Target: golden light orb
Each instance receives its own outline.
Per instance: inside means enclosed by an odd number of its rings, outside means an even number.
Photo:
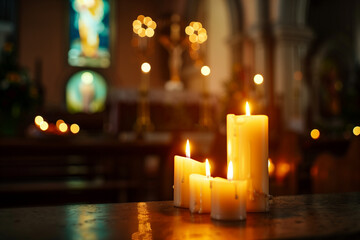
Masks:
[[[148,37],[150,37],[154,36],[154,30],[151,28],[147,28],[145,31],[145,35]]]
[[[185,28],[185,32],[189,37],[189,41],[192,43],[204,43],[207,39],[208,38],[206,29],[201,26],[203,25],[199,22],[190,22],[190,24]]]
[[[59,126],[59,130],[64,133],[68,130],[68,128],[67,124],[63,122],[64,123],[60,123]]]
[[[151,68],[151,65],[149,63],[145,62],[141,65],[141,70],[145,73],[146,73],[150,72]]]
[[[34,121],[37,126],[41,126],[40,125],[44,120],[42,116],[39,115],[35,117]]]
[[[150,37],[154,36],[155,31],[153,30],[157,27],[156,22],[151,19],[151,17],[146,17],[143,15],[139,15],[136,20],[133,21],[133,32],[139,36],[142,37]]]
[[[206,41],[207,39],[207,35],[205,34],[200,34],[198,37],[199,44],[200,43],[202,43]]]
[[[144,22],[143,21],[145,17],[144,15],[140,15],[137,17],[137,21],[138,19],[140,22]]]
[[[141,21],[137,20],[134,20],[133,23],[133,27],[134,29],[138,29],[141,28],[142,24]]]
[[[59,129],[60,124],[65,122],[61,119],[60,119],[56,121],[56,127]]]
[[[46,121],[42,121],[40,124],[40,126],[39,126],[42,131],[46,131],[49,127],[48,123]]]
[[[311,138],[315,139],[315,140],[319,138],[320,136],[320,131],[317,129],[313,129],[310,133]]]
[[[148,27],[153,29],[154,31],[156,29],[157,25],[155,21],[150,21],[152,22],[148,23],[147,27],[148,25]]]
[[[194,43],[198,41],[198,36],[195,34],[193,34],[189,36],[189,38],[190,42]]]
[[[264,80],[262,75],[260,74],[256,74],[253,79],[255,84],[260,85],[263,83],[263,79]]]
[[[190,36],[191,35],[194,33],[194,28],[190,26],[187,26],[185,29],[185,33]]]
[[[355,126],[353,129],[353,133],[355,136],[359,136],[360,134],[360,127],[359,126]]]
[[[77,134],[80,130],[80,129],[79,125],[74,123],[75,124],[71,124],[70,129],[70,130],[73,134]]]
[[[149,16],[145,17],[143,20],[143,23],[148,26],[148,23],[152,21],[151,17],[147,17]]]
[[[202,24],[199,22],[194,22],[192,26],[193,26],[194,30],[197,31],[202,27]]]
[[[205,67],[204,65],[201,69],[201,74],[205,76],[208,76],[209,75],[211,71],[209,67],[205,65]]]

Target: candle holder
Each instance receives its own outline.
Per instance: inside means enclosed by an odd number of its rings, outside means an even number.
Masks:
[[[138,105],[137,112],[137,118],[134,126],[134,130],[135,130],[139,138],[143,138],[142,137],[145,132],[151,131],[155,128],[151,122],[150,116],[149,97],[148,98],[149,92],[149,75],[151,68],[150,64],[146,62],[141,65],[142,74],[141,81],[139,89]]]
[[[200,110],[200,118],[199,123],[202,128],[206,129],[210,129],[213,125],[213,121],[211,117],[210,108],[210,98],[209,100],[210,95],[208,89],[207,79],[206,79],[210,74],[210,68],[207,66],[203,66],[201,69],[201,74],[203,75],[203,79],[202,80],[203,84],[202,90],[203,88]]]

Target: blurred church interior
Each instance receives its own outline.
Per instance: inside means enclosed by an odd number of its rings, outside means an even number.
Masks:
[[[280,195],[360,191],[360,68],[360,2],[353,0],[228,0],[125,1],[104,0],[0,0],[0,44],[1,48],[0,83],[0,207],[65,204],[168,200],[172,199],[173,171],[173,155],[185,155],[185,140],[190,139],[192,157],[200,161],[210,160],[212,164],[212,175],[225,177],[226,173],[226,117],[227,113],[244,114],[246,101],[250,102],[252,114],[264,114],[269,116],[269,160],[270,194],[276,196]]]

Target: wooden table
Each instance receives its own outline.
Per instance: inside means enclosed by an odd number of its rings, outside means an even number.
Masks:
[[[246,221],[238,222],[224,222],[212,220],[208,214],[201,215],[197,214],[192,214],[186,209],[174,208],[171,201],[110,204],[82,205],[57,206],[53,207],[18,208],[0,209],[0,239],[275,239],[284,238],[288,239],[295,238],[360,239],[360,193],[348,193],[346,194],[320,195],[306,195],[274,197],[269,213],[248,213]]]

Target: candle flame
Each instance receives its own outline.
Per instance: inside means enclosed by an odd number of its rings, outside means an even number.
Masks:
[[[187,138],[186,149],[186,157],[189,158],[190,158],[190,144],[188,139]]]
[[[228,170],[227,175],[228,180],[232,180],[233,178],[233,166],[232,161],[230,161],[228,166]]]
[[[210,171],[211,167],[207,158],[205,163],[206,167],[206,176],[209,178],[211,175]]]
[[[250,116],[250,107],[248,102],[246,100],[246,115],[249,116]]]

